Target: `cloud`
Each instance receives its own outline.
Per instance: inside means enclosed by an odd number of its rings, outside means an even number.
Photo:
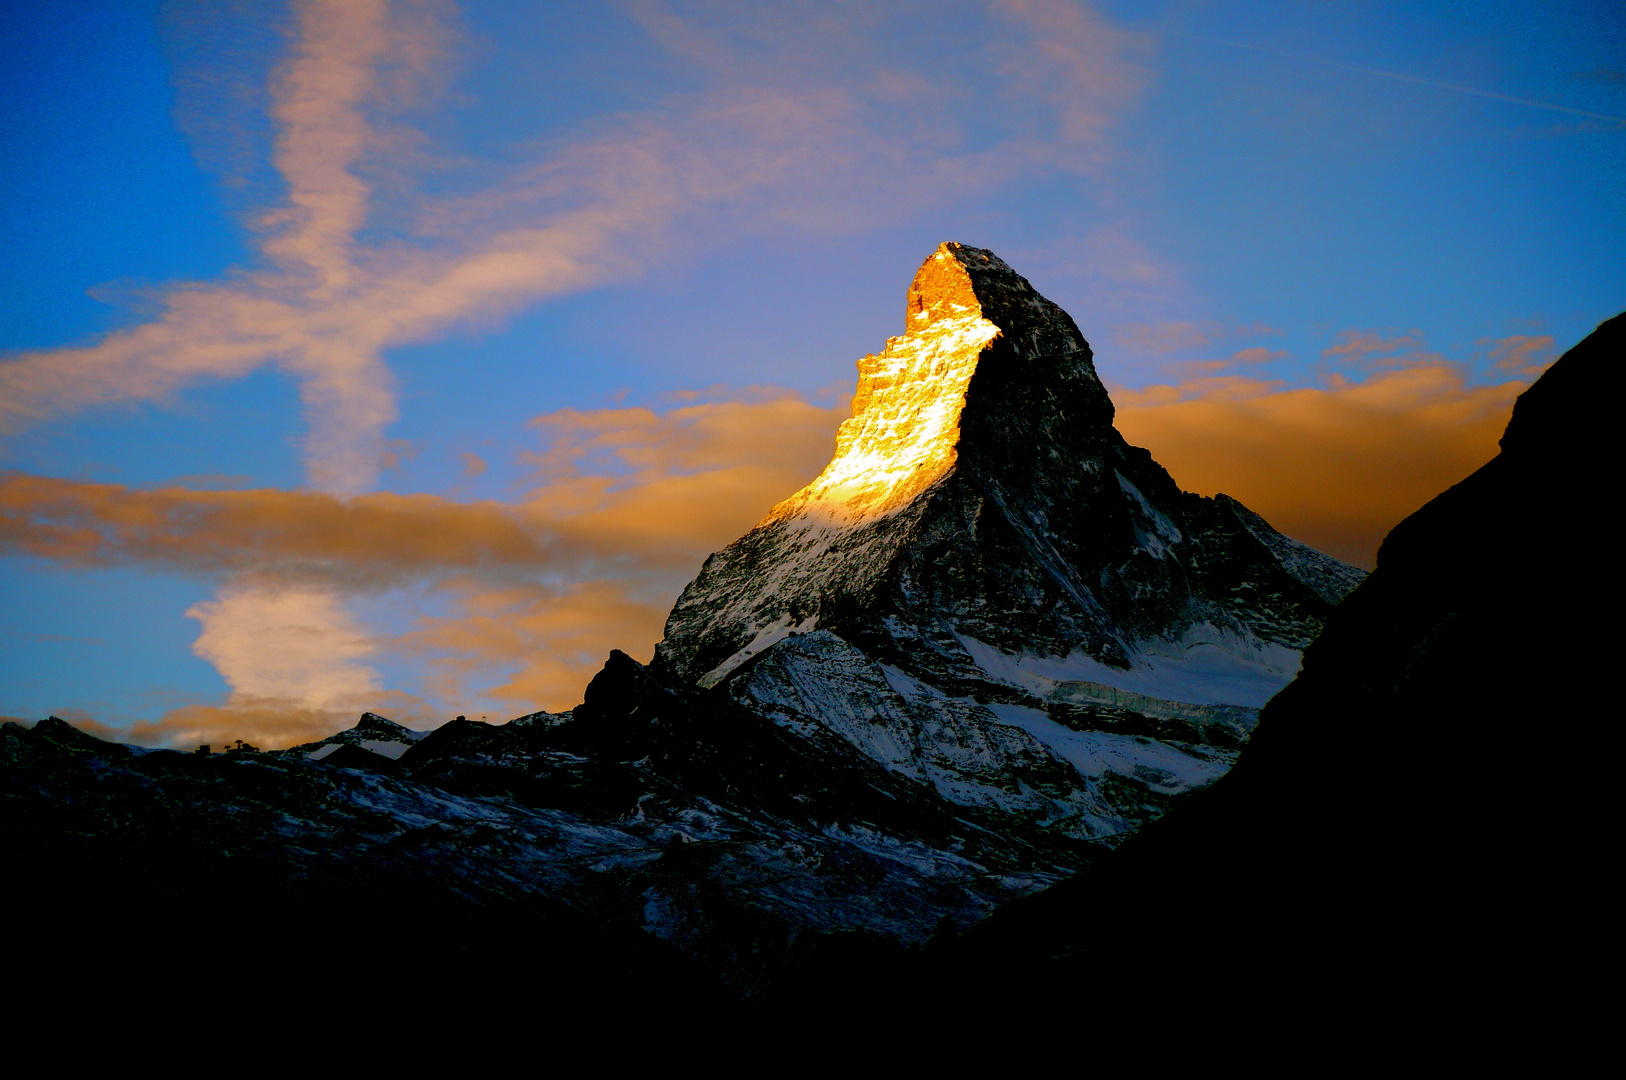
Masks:
[[[654,37],[701,76],[698,89],[607,120],[550,145],[547,156],[470,195],[413,194],[407,147],[422,139],[399,119],[424,85],[435,85],[453,31],[437,5],[360,0],[302,0],[289,55],[271,77],[272,160],[287,197],[256,220],[263,263],[219,282],[181,284],[162,296],[157,319],[110,334],[94,345],[32,351],[0,363],[0,434],[53,416],[128,401],[166,402],[193,380],[238,377],[272,364],[298,377],[308,425],[305,455],[312,484],[345,495],[371,488],[386,455],[383,431],[396,417],[395,387],[383,355],[393,346],[434,337],[459,324],[502,316],[525,303],[626,278],[679,249],[692,251],[740,231],[851,229],[915,217],[960,196],[1052,168],[1094,168],[1111,152],[1105,133],[1139,95],[1148,73],[1130,58],[1146,41],[1116,29],[1087,7],[1035,0],[995,5],[993,63],[942,71],[909,69],[886,48],[874,19],[834,27],[810,8],[723,4],[681,16],[650,3],[633,8]],[[967,124],[993,125],[992,138],[966,136]],[[363,241],[363,227],[389,223]],[[1020,108],[987,109],[994,98]],[[379,206],[380,184],[393,198]]]
[[[380,493],[346,497],[311,491],[140,489],[15,474],[0,479],[0,550],[76,566],[135,566],[227,578],[219,597],[190,610],[204,625],[194,651],[216,666],[233,690],[227,705],[189,707],[131,731],[135,737],[181,744],[240,737],[260,745],[285,745],[377,703],[382,696],[372,661],[405,656],[425,664],[424,693],[402,699],[414,710],[439,701],[453,712],[571,707],[612,647],[647,655],[679,590],[707,555],[744,533],[784,496],[813,478],[829,458],[847,407],[819,407],[783,390],[760,387],[738,398],[682,404],[662,412],[647,408],[565,409],[536,418],[535,486],[518,502],[456,502],[439,496]],[[365,626],[344,607],[347,597],[417,592],[415,625],[405,632]]]
[[[468,709],[490,707],[514,715],[541,709],[558,712],[580,703],[584,687],[614,648],[647,662],[663,632],[664,620],[675,596],[652,588],[642,599],[636,593],[636,583],[623,580],[586,581],[555,590],[533,583],[497,588],[473,580],[448,583],[442,593],[453,602],[450,614],[422,616],[415,629],[392,640],[391,647],[427,666],[430,694],[438,700],[471,703]]]
[[[241,740],[266,750],[317,740],[351,725],[361,711],[384,711],[410,726],[427,726],[443,719],[419,696],[384,690],[379,673],[366,662],[383,652],[381,641],[359,623],[336,590],[320,585],[295,585],[238,578],[222,588],[216,600],[195,604],[186,614],[203,625],[192,651],[216,667],[231,689],[224,705],[194,704],[170,710],[158,719],[115,732],[100,724],[91,730],[100,736],[153,745],[188,747],[201,744],[222,745]]]
[[[1139,389],[1113,388],[1112,398],[1120,414],[1126,409],[1132,410],[1166,406],[1189,401],[1249,400],[1280,392],[1286,385],[1285,380],[1265,380],[1239,375],[1200,375],[1172,384],[1158,384]]]
[[[157,720],[136,723],[128,728],[115,729],[100,725],[90,731],[100,737],[143,745],[188,749],[205,743],[217,749],[240,739],[260,749],[280,749],[321,739],[352,726],[362,711],[375,711],[420,731],[448,719],[411,695],[388,691],[375,691],[348,704],[337,702],[330,708],[317,708],[297,699],[282,697],[259,698],[249,695],[235,695],[227,705],[194,704],[170,710]],[[80,720],[72,719],[76,726],[85,726]]]
[[[1131,442],[1148,448],[1183,488],[1207,495],[1223,492],[1239,499],[1285,533],[1351,562],[1371,567],[1380,539],[1405,516],[1494,457],[1515,397],[1528,385],[1523,380],[1488,386],[1468,386],[1458,366],[1438,362],[1376,372],[1360,383],[1332,378],[1324,388],[1286,388],[1280,383],[1234,376],[1131,391],[1114,390],[1118,427]]]
[[[460,502],[429,494],[374,493],[347,497],[311,491],[144,489],[18,474],[0,477],[0,551],[85,567],[135,564],[205,575],[251,573],[264,580],[319,582],[348,591],[382,591],[450,574],[472,574],[496,581],[537,574],[567,580],[610,570],[689,568],[718,544],[748,529],[783,495],[805,483],[828,460],[845,407],[821,408],[784,392],[758,401],[726,401],[687,406],[662,414],[647,409],[561,410],[534,421],[549,437],[547,449],[531,455],[542,480],[520,503]]]
[[[1441,361],[1441,357],[1436,353],[1422,352],[1424,344],[1421,334],[1416,330],[1398,336],[1386,337],[1379,332],[1348,330],[1342,334],[1339,342],[1323,351],[1323,358],[1326,362],[1368,370],[1396,366],[1407,363],[1428,363]]]
[[[355,491],[371,485],[378,466],[383,428],[396,417],[391,375],[379,355],[392,330],[358,261],[354,235],[367,221],[371,189],[358,170],[378,140],[369,105],[386,110],[425,72],[441,29],[419,4],[391,7],[383,0],[304,0],[294,6],[298,27],[290,55],[274,76],[269,110],[276,131],[273,161],[288,191],[285,203],[256,221],[265,265],[223,283],[181,285],[162,299],[163,314],[153,322],[113,333],[94,346],[36,351],[0,364],[0,432],[11,432],[47,416],[127,400],[164,400],[186,383],[201,377],[233,378],[272,362],[298,375],[310,429],[306,457],[313,482],[332,491]],[[387,80],[379,75],[386,59],[395,69]]]
[[[15,474],[0,479],[0,550],[80,566],[134,565],[210,575],[252,573],[268,579],[321,581],[351,589],[384,589],[449,569],[508,569],[545,562],[550,538],[505,503],[458,504],[436,496],[378,493],[348,498],[318,492],[273,490],[205,491],[176,488],[149,490]]]
[[[226,589],[218,600],[193,605],[186,614],[202,623],[202,632],[192,648],[198,656],[214,665],[231,687],[233,698],[287,698],[319,710],[376,693],[381,687],[377,672],[362,662],[378,650],[331,590],[238,582]]]
[[[1286,358],[1288,354],[1286,350],[1273,350],[1263,347],[1253,347],[1239,350],[1226,363],[1250,365],[1264,363]]]
[[[1031,38],[1004,52],[1005,100],[1012,102],[1045,101],[1055,109],[1055,133],[1069,150],[1075,165],[1098,168],[1105,164],[1112,148],[1106,136],[1140,97],[1151,80],[1150,56],[1155,40],[1151,35],[1127,30],[1102,16],[1092,5],[1055,0],[998,0],[990,6],[996,19],[1006,19],[1024,28]]]
[[[1521,375],[1537,376],[1553,361],[1555,353],[1555,338],[1551,335],[1514,335],[1496,341],[1488,356],[1497,369]]]
[[[1285,350],[1272,350],[1262,347],[1240,349],[1225,359],[1174,362],[1161,365],[1168,373],[1178,376],[1200,376],[1222,371],[1231,367],[1257,365],[1287,358],[1290,354]],[[1195,391],[1191,382],[1181,384],[1188,396]]]

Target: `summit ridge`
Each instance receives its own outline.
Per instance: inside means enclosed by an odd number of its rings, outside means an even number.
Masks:
[[[1207,689],[1189,685],[1169,696],[1194,703],[1258,706],[1269,694],[1217,685],[1236,675],[1285,684],[1331,605],[1362,578],[1361,572],[1282,536],[1238,502],[1186,494],[1145,450],[1128,445],[1112,425],[1113,405],[1093,366],[1093,353],[1070,317],[990,251],[948,242],[927,258],[908,289],[905,333],[859,361],[852,417],[841,426],[832,462],[810,485],[775,507],[752,532],[711,557],[674,607],[657,653],[656,668],[680,680],[710,685],[793,633],[825,628],[878,658],[960,683],[1010,682],[977,659],[978,650],[1079,660],[1100,682],[1143,693],[1148,680],[1133,673],[1168,664],[1171,654],[1247,671],[1215,671]]]
[[[1015,355],[1044,357],[1054,369],[1029,375],[1059,382],[1070,378],[1092,382],[1099,392],[1092,419],[1098,423],[1111,423],[1112,407],[1094,372],[1089,348],[1069,318],[990,251],[945,242],[920,268],[908,289],[905,334],[888,339],[884,351],[861,358],[851,417],[840,426],[834,458],[816,480],[772,510],[762,524],[784,519],[822,515],[833,523],[856,523],[899,509],[954,469],[959,455],[962,418],[973,378],[988,346],[1009,326],[1046,327],[1055,339],[1035,344]],[[1012,307],[1031,306],[1036,317],[1012,317]]]

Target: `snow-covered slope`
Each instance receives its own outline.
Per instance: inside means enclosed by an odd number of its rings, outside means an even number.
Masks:
[[[353,727],[318,741],[293,747],[278,753],[302,756],[311,760],[324,760],[339,750],[340,746],[351,745],[392,760],[398,759],[415,743],[427,736],[429,732],[409,729],[371,711],[363,714]]]

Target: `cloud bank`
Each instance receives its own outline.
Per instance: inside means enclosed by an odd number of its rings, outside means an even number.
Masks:
[[[534,485],[513,503],[378,492],[348,497],[315,491],[143,489],[18,474],[0,477],[0,553],[33,557],[70,567],[130,566],[228,581],[218,598],[190,609],[204,629],[193,649],[219,669],[233,692],[225,707],[195,706],[133,730],[138,738],[182,744],[241,737],[282,745],[389,699],[408,715],[435,716],[434,701],[468,713],[570,708],[612,647],[648,657],[672,600],[708,554],[749,529],[774,503],[812,478],[828,460],[846,407],[819,407],[785,391],[759,389],[741,398],[645,409],[562,410],[535,418],[538,447],[524,454]],[[417,613],[406,631],[367,630],[346,608],[346,599],[394,596]],[[373,659],[386,656],[406,660],[425,672],[421,694],[383,694]]]
[[[847,406],[821,408],[787,392],[759,391],[750,396],[667,408],[564,409],[534,419],[540,445],[525,454],[535,485],[514,503],[381,493],[344,497],[319,492],[150,490],[21,475],[0,478],[0,550],[78,566],[137,566],[232,580],[219,599],[191,609],[205,629],[195,648],[225,675],[234,692],[225,712],[195,706],[142,729],[143,738],[205,741],[198,734],[231,735],[239,712],[260,739],[287,741],[345,712],[382,707],[374,661],[389,655],[425,672],[419,694],[392,696],[408,714],[429,715],[434,700],[467,712],[569,708],[612,647],[647,656],[673,598],[707,555],[746,532],[772,505],[811,479],[827,462]],[[1244,376],[1204,377],[1138,391],[1115,390],[1119,428],[1131,442],[1148,447],[1188,491],[1231,493],[1292,536],[1369,567],[1379,540],[1402,517],[1491,458],[1522,381],[1471,387],[1457,366],[1437,362],[1378,371],[1359,382],[1340,377],[1319,388],[1288,388]],[[366,631],[345,609],[342,598],[411,593],[416,620],[403,632]],[[290,727],[278,738],[272,705],[280,694]]]

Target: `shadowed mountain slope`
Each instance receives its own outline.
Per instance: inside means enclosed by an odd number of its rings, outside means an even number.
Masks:
[[[1614,934],[1608,852],[1616,846],[1607,769],[1619,585],[1613,558],[1598,545],[1619,460],[1615,431],[1626,316],[1618,316],[1571,350],[1519,398],[1496,458],[1395,527],[1381,548],[1376,571],[1342,604],[1305,656],[1303,673],[1265,708],[1256,733],[1229,774],[1075,879],[1008,907],[974,931],[954,960],[986,978],[1023,987],[1022,1001],[1049,1009],[1078,1007],[1083,974],[1108,969],[1134,973],[1134,993],[1227,1015],[1249,1013],[1363,1027],[1363,1038],[1387,1040],[1404,1031],[1448,1032],[1494,1017],[1548,1017],[1558,1001],[1586,1015],[1585,973]],[[1193,932],[1224,940],[1229,957],[1217,965],[1195,961]],[[1103,919],[1134,911],[1134,929],[1102,935]],[[1230,987],[1229,1002],[1213,995],[1215,979]]]

